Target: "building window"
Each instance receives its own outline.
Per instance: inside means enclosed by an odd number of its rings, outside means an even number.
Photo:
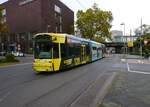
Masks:
[[[61,8],[58,6],[56,4],[54,8],[55,12],[60,13],[61,13]]]
[[[2,11],[2,18],[1,23],[3,23],[1,24],[6,23],[6,9],[2,9],[1,13]]]
[[[60,32],[62,32],[62,25],[60,25]]]
[[[6,9],[3,9],[2,12],[2,16],[6,16]]]
[[[55,19],[57,19],[57,13],[55,13]]]
[[[6,17],[4,16],[1,21],[2,24],[6,23]]]
[[[28,33],[27,36],[28,34],[28,39],[29,41],[32,40],[32,36],[33,36],[29,31]]]
[[[62,23],[62,19],[61,15],[59,19],[60,23]]]
[[[58,32],[58,28],[56,24],[55,30],[56,34]]]

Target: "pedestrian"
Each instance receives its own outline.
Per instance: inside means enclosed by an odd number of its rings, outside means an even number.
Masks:
[[[148,50],[145,50],[144,54],[144,58],[147,59],[149,59],[149,55]]]

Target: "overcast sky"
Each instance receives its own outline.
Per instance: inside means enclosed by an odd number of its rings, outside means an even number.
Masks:
[[[113,25],[112,30],[123,30],[123,26],[119,25],[123,22],[125,23],[126,29],[126,33],[129,34],[131,28],[132,30],[132,31],[139,26],[140,26],[141,21],[141,17],[143,21],[143,24],[150,24],[150,0],[59,0],[63,2],[75,12],[75,16],[78,9],[79,10],[85,10],[91,7],[94,3],[94,2],[98,4],[100,9],[111,11],[113,14],[114,19],[112,25]],[[0,4],[1,3],[8,0],[0,0]]]

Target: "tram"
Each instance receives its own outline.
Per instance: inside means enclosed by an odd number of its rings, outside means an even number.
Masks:
[[[83,64],[84,64],[95,61],[102,58],[103,56],[103,44],[93,41],[81,38],[71,35],[65,34],[47,33],[39,33],[34,36],[34,55],[33,70],[39,72],[51,72],[69,68]]]

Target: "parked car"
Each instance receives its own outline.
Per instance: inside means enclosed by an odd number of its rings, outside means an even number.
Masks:
[[[12,52],[13,55],[17,57],[24,57],[25,56],[24,53],[20,52],[15,51],[17,52]]]

